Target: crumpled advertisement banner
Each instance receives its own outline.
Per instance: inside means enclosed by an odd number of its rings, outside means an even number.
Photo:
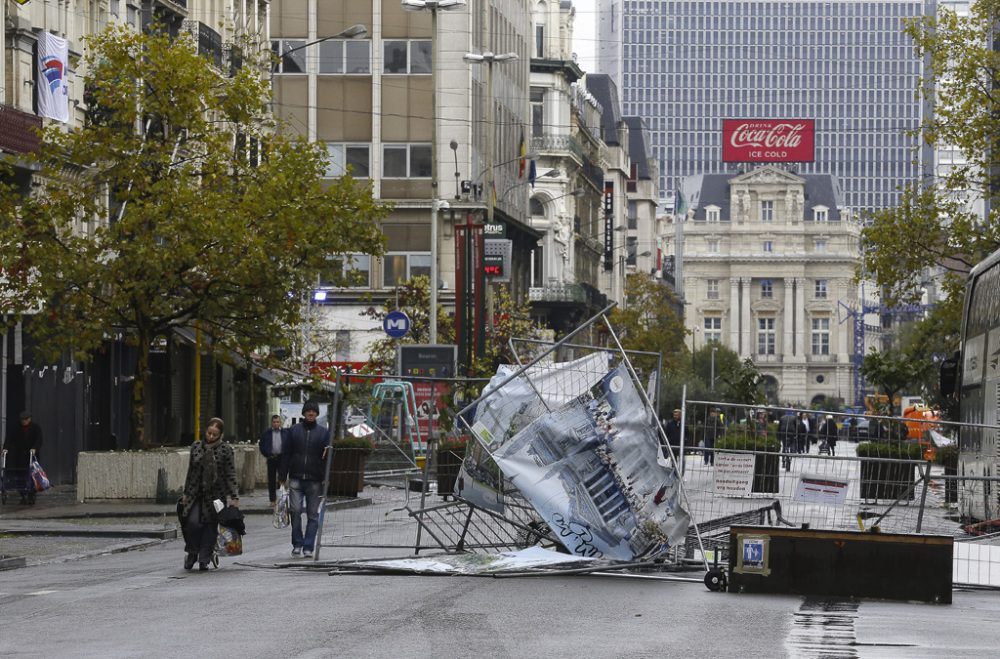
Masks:
[[[558,408],[593,388],[608,371],[608,355],[599,352],[568,362],[536,364],[519,377],[503,384],[519,367],[511,365],[501,365],[484,390],[484,395],[500,387],[476,407],[472,431],[480,437],[487,448],[476,442],[472,442],[458,479],[458,494],[474,505],[497,512],[503,511],[501,474],[489,456],[519,431],[550,409]]]
[[[659,444],[641,398],[623,364],[604,376],[592,394],[581,396],[561,408],[545,414],[520,431],[493,454],[494,460],[550,527],[552,534],[575,556],[631,561],[660,554],[684,539],[691,519],[681,504],[681,482],[677,471],[659,456]]]

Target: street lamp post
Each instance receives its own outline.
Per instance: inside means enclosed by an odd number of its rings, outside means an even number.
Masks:
[[[477,63],[486,64],[487,68],[485,97],[487,106],[486,119],[486,153],[484,159],[486,166],[487,181],[486,192],[489,197],[487,205],[487,222],[492,224],[494,215],[493,193],[495,182],[494,169],[492,163],[494,156],[494,134],[495,128],[494,124],[495,114],[493,106],[493,63],[512,61],[518,59],[517,53],[511,52],[500,54],[496,54],[491,51],[485,51],[480,54],[468,53],[463,56],[463,60],[469,63]]]
[[[431,15],[432,56],[431,71],[432,100],[431,107],[431,187],[432,193],[430,227],[431,254],[430,279],[429,343],[437,344],[438,271],[439,250],[438,241],[438,212],[449,207],[447,202],[439,200],[438,193],[437,97],[438,59],[439,44],[437,25],[438,10],[449,11],[461,9],[466,6],[465,0],[402,0],[403,9],[413,11],[430,11]]]

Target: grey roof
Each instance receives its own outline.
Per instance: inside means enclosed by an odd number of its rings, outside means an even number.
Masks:
[[[687,208],[695,210],[694,220],[706,220],[705,206],[714,205],[720,207],[720,217],[725,221],[731,220],[729,181],[743,174],[700,174],[684,178],[681,188]],[[840,209],[843,205],[843,195],[839,181],[836,177],[830,174],[801,174],[794,174],[805,181],[804,189],[803,220],[808,221],[812,219],[812,207],[817,206],[824,206],[828,208],[828,221],[841,221]]]
[[[632,162],[637,164],[638,179],[650,180],[649,160],[653,155],[649,141],[649,131],[644,119],[636,115],[623,118],[629,129],[629,156]]]
[[[597,100],[603,108],[602,119],[602,138],[607,145],[620,145],[620,140],[618,132],[618,126],[621,119],[621,105],[619,99],[617,87],[609,75],[588,73],[586,77],[587,89]]]

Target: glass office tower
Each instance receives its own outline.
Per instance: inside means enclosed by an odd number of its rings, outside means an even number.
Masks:
[[[694,174],[736,172],[750,165],[722,162],[723,119],[813,119],[816,125],[815,162],[791,165],[796,172],[833,174],[841,181],[847,206],[856,212],[895,205],[901,185],[930,172],[931,152],[908,132],[917,129],[928,108],[914,95],[924,67],[903,30],[903,20],[935,11],[933,0],[742,0],[599,0],[599,69],[615,78],[621,90],[624,114],[646,117],[660,169],[660,191],[668,201],[683,177]]]

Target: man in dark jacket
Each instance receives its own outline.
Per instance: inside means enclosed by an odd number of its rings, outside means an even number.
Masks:
[[[39,426],[33,422],[30,412],[26,410],[20,413],[20,426],[9,434],[7,441],[3,448],[7,473],[7,477],[11,479],[11,484],[17,486],[9,489],[17,489],[21,494],[21,500],[24,504],[27,493],[33,491],[34,484],[29,485],[30,479],[29,469],[32,451],[38,458],[42,441],[42,432]]]
[[[313,553],[319,520],[319,506],[326,467],[326,458],[330,445],[330,431],[317,423],[319,408],[316,402],[308,401],[303,405],[302,412],[303,420],[291,428],[287,437],[287,446],[282,447],[279,475],[279,481],[283,483],[287,480],[289,489],[293,551],[292,555],[310,557]],[[307,517],[307,526],[303,535],[301,516],[304,511]]]
[[[276,501],[276,487],[277,475],[283,450],[287,444],[288,430],[281,427],[281,417],[274,414],[271,418],[271,424],[269,428],[263,431],[259,439],[259,450],[266,459],[269,500],[273,507]]]
[[[664,424],[664,430],[670,450],[677,456],[679,455],[682,431],[681,420],[681,409],[675,409],[672,414],[672,418]]]
[[[722,420],[719,415],[721,411],[717,408],[711,408],[705,423],[704,433],[703,438],[705,451],[703,451],[703,456],[704,464],[714,466],[714,461],[715,453],[714,448],[716,439],[724,433],[724,425]]]

